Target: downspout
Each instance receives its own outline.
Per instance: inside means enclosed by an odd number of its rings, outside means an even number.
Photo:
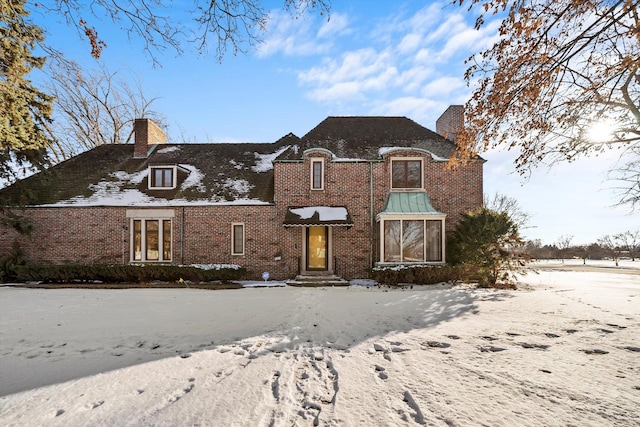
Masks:
[[[180,233],[180,265],[184,265],[184,237],[185,233],[184,218],[185,218],[184,211],[184,206],[182,206],[181,209]]]
[[[122,227],[122,243],[121,247],[122,251],[122,264],[126,266],[126,257],[127,247],[125,238],[125,234],[128,230],[126,223]]]
[[[370,231],[369,236],[370,236],[369,259],[369,263],[371,269],[374,265],[373,262],[374,236],[374,214],[373,207],[374,209],[373,192],[373,161],[369,161],[369,169],[370,191]]]

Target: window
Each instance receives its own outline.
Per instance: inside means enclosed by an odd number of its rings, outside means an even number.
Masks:
[[[244,255],[244,224],[240,223],[232,223],[232,255]]]
[[[324,159],[311,159],[311,189],[316,190],[322,190],[324,187]]]
[[[421,160],[392,160],[391,165],[392,169],[391,188],[398,189],[422,188],[422,164]]]
[[[176,167],[150,167],[149,180],[149,189],[170,189],[175,188],[175,175]]]
[[[132,261],[148,262],[164,262],[171,261],[172,257],[172,244],[171,240],[172,232],[172,223],[170,219],[132,219],[131,257]]]
[[[442,234],[443,220],[435,220],[417,219],[391,219],[382,221],[382,248],[383,254],[382,258],[383,262],[402,263],[427,262],[443,262]]]

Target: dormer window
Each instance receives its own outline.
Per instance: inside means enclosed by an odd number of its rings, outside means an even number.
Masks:
[[[324,159],[320,158],[315,159],[311,159],[311,190],[324,190]]]
[[[172,189],[176,187],[176,166],[151,166],[150,169],[148,186],[149,184],[149,189]]]
[[[419,159],[391,159],[391,166],[392,171],[391,176],[391,189],[418,189],[423,188],[422,169],[422,161]]]

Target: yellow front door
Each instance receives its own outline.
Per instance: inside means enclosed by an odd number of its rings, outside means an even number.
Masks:
[[[327,227],[321,226],[312,226],[307,228],[307,237],[306,241],[307,253],[307,270],[328,270],[328,258],[327,256],[328,250]]]

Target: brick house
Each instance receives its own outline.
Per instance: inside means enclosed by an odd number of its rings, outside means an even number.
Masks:
[[[301,138],[290,133],[273,143],[221,144],[167,144],[164,132],[147,118],[134,121],[135,145],[101,145],[0,191],[0,195],[9,205],[24,205],[20,198],[28,191],[34,200],[19,211],[33,223],[33,232],[25,237],[8,228],[0,228],[0,253],[6,253],[15,239],[19,242],[29,263],[104,263],[235,264],[248,268],[257,279],[265,270],[275,279],[289,279],[301,275],[339,276],[345,278],[367,277],[371,266],[389,264],[445,264],[445,233],[453,229],[463,213],[482,205],[483,188],[482,173],[484,160],[478,159],[453,171],[445,167],[456,146],[451,137],[462,123],[462,106],[451,106],[438,121],[437,134],[404,117],[329,117]]]

